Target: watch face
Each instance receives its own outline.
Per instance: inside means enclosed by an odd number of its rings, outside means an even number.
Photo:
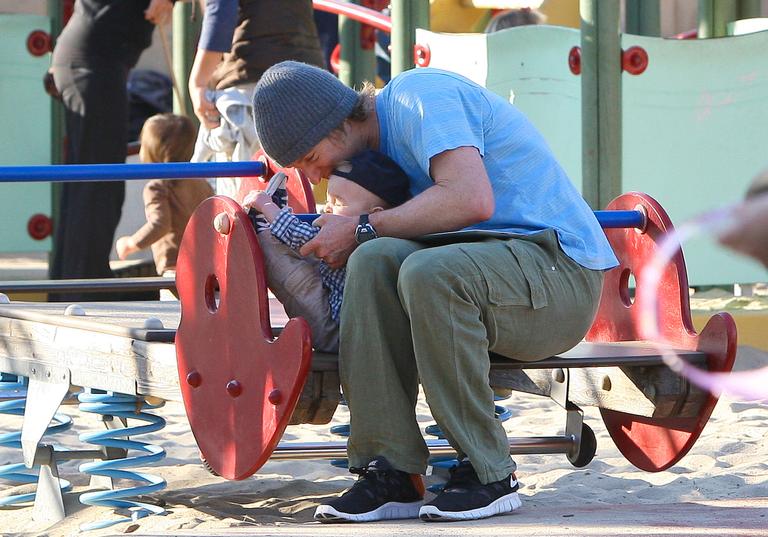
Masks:
[[[370,224],[365,224],[361,225],[358,225],[356,229],[355,237],[358,244],[365,242],[374,238],[377,236],[373,228]]]

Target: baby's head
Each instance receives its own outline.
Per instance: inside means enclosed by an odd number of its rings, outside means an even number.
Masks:
[[[366,150],[339,165],[329,177],[327,192],[328,200],[325,207],[325,212],[346,216],[355,216],[393,207],[402,204],[410,197],[409,188],[410,180],[398,164],[384,154],[371,150]]]
[[[146,120],[142,128],[140,136],[140,160],[145,163],[184,162],[189,161],[193,153],[196,136],[196,131],[193,123],[188,117],[167,113],[154,115]]]

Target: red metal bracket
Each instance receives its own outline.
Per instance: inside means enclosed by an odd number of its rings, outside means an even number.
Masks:
[[[647,53],[642,47],[634,46],[622,52],[622,69],[632,75],[638,75],[642,73],[647,69],[649,62],[649,58]],[[580,47],[575,46],[570,49],[568,57],[568,63],[570,71],[575,75],[581,74],[581,54]]]

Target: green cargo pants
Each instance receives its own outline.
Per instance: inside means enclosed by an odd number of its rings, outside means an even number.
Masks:
[[[565,351],[579,343],[593,321],[601,291],[603,273],[582,267],[562,252],[553,229],[535,235],[431,247],[415,241],[382,237],[359,246],[349,260],[341,318],[340,341],[340,369],[342,388],[351,412],[351,434],[347,448],[351,466],[362,466],[376,456],[385,456],[396,469],[411,473],[424,473],[429,455],[416,419],[415,408],[420,381],[435,421],[461,456],[468,456],[483,484],[503,479],[516,469],[501,422],[494,416],[493,392],[489,384],[489,350],[517,360],[534,361]]]

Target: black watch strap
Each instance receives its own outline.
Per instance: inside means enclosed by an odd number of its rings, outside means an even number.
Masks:
[[[367,214],[360,215],[358,224],[356,228],[355,235],[356,242],[359,244],[378,237],[375,229],[369,220],[369,215]]]

